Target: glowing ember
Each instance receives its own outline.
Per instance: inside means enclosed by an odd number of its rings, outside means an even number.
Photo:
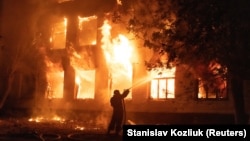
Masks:
[[[86,127],[78,126],[78,124],[75,128],[75,130],[84,130],[85,128]]]
[[[39,122],[52,121],[63,122],[66,120],[60,117],[56,116],[55,116],[48,118],[49,117],[39,116],[41,117],[37,117],[28,119],[29,122]]]

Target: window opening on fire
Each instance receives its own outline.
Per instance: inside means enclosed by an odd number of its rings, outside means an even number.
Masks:
[[[204,81],[200,80],[198,82],[198,96],[197,94],[198,99],[226,99],[228,98],[227,81],[228,80],[221,78],[223,77],[217,77],[214,81],[209,83],[205,83]]]
[[[109,82],[110,96],[112,95],[112,91],[116,88],[122,90],[132,85],[132,63],[128,61],[129,62],[124,62],[124,60],[119,60],[121,56],[117,54],[121,54],[129,60],[131,56],[124,56],[124,54],[131,55],[132,47],[125,35],[120,34],[115,38],[111,39],[109,34],[105,35],[103,31],[103,39],[109,39],[101,43],[103,51],[104,49],[104,54],[110,57],[107,61],[112,67],[113,68],[109,68]],[[150,97],[153,99],[158,99],[175,98],[175,68],[170,69],[161,69],[158,71],[152,71],[151,75],[150,88]],[[95,69],[90,70],[78,69],[77,66],[73,66],[76,70],[76,75],[75,79],[76,85],[75,89],[74,98],[79,99],[84,99],[88,98],[93,99],[95,91]],[[78,17],[79,29],[78,33],[79,43],[80,46],[84,47],[87,45],[92,45],[96,44],[96,25],[97,21],[95,16],[91,16],[86,18]],[[63,72],[58,71],[56,72],[50,72],[49,76],[50,76],[46,94],[45,95],[46,98],[63,98]],[[67,19],[64,19],[58,23],[54,25],[51,41],[53,44],[54,49],[65,47],[66,31],[67,23]],[[124,71],[117,71],[117,68],[124,68]],[[110,43],[111,43],[113,49],[110,53]],[[130,74],[124,74],[126,70]],[[131,94],[126,98],[132,98]],[[85,32],[89,33],[87,37],[86,36]],[[130,52],[123,53],[128,50]],[[114,54],[114,57],[109,55]],[[101,27],[105,29],[105,26]],[[124,88],[124,83],[126,85]],[[57,41],[59,40],[64,42]]]

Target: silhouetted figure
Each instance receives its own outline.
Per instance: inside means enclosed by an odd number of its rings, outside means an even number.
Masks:
[[[129,90],[127,88],[122,94],[118,91],[120,90],[114,90],[114,95],[111,97],[110,102],[113,109],[112,117],[109,125],[108,128],[107,134],[111,134],[109,133],[114,130],[115,132],[115,134],[119,134],[120,130],[121,131],[123,123],[124,117],[126,110],[125,112],[124,98],[129,94]]]

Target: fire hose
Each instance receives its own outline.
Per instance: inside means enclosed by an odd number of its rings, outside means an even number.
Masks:
[[[149,80],[145,79],[140,81],[139,81],[134,84],[130,87],[124,90],[125,92],[125,90],[129,90],[144,83],[148,81]],[[123,106],[122,104],[123,108],[124,115],[123,120],[122,124],[123,122],[123,126],[126,122],[126,117],[127,119],[126,114],[126,108],[124,102],[124,98],[122,101]],[[128,121],[131,125],[132,122],[134,124],[131,120],[128,120]]]
[[[122,101],[123,106],[122,104],[123,108],[123,115],[124,115],[122,124],[123,126],[126,122],[126,110],[124,102],[124,98]]]

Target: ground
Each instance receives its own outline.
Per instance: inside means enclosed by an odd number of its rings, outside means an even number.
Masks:
[[[0,141],[50,141],[54,140],[63,141],[122,141],[122,135],[106,135],[106,131],[107,123],[103,122],[104,120],[96,113],[90,113],[86,114],[86,112],[80,113],[79,111],[71,117],[66,119],[61,119],[58,117],[48,119],[46,118],[35,118],[31,119],[24,111],[13,111],[12,109],[11,114],[8,112],[0,112]],[[168,125],[175,124],[233,124],[233,115],[203,114],[183,114],[157,113],[153,114],[145,113],[127,113],[127,124],[155,124],[153,125],[160,124]],[[106,114],[101,114],[101,117],[105,117]],[[93,119],[99,119],[97,120],[91,120]],[[81,117],[76,117],[81,115]]]
[[[106,135],[106,127],[107,125],[94,120],[92,119],[96,119],[96,113],[88,114],[84,114],[77,112],[77,114],[73,113],[71,117],[61,118],[64,116],[53,116],[49,115],[39,116],[30,116],[26,110],[17,110],[9,109],[11,110],[0,111],[0,141],[57,141],[55,140],[62,141],[118,141],[122,141],[122,135]],[[77,118],[76,115],[80,115]]]
[[[83,123],[79,121],[62,121],[64,122],[56,121],[41,121],[43,122],[27,121],[29,120],[24,118],[22,119],[15,119],[11,118],[7,119],[6,118],[0,120],[0,141],[10,141],[8,140],[15,141],[49,141],[53,140],[68,141],[79,141],[83,140],[94,141],[121,141],[123,136],[119,135],[106,135],[105,129],[88,125],[82,126],[86,123]]]

